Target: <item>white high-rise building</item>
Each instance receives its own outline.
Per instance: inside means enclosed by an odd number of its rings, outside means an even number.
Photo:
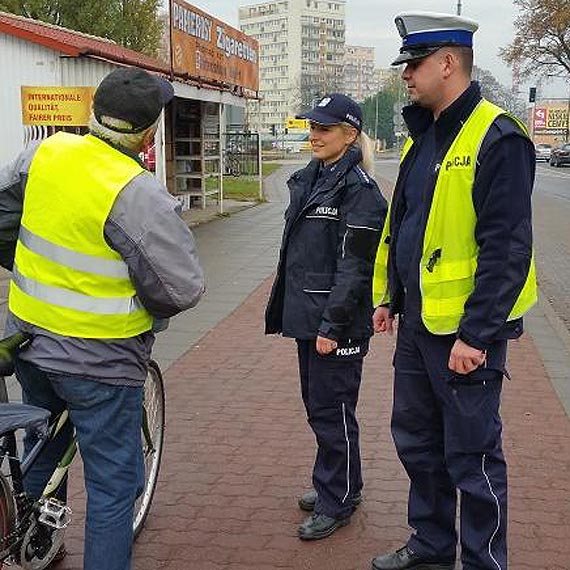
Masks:
[[[345,93],[358,102],[363,102],[366,98],[375,94],[378,90],[378,85],[375,76],[375,52],[374,47],[353,46],[345,45],[344,85]]]
[[[279,130],[285,127],[287,119],[304,109],[311,107],[316,99],[328,92],[343,91],[343,72],[345,37],[345,0],[276,0],[257,4],[239,7],[239,23],[242,31],[258,40],[260,48],[260,93],[263,100],[261,106],[261,129],[269,130],[274,124]]]

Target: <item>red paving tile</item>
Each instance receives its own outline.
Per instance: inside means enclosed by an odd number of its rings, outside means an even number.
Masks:
[[[160,483],[146,527],[135,547],[134,570],[344,570],[369,569],[372,556],[400,545],[408,536],[406,521],[407,479],[395,453],[389,431],[393,338],[375,338],[366,361],[359,411],[366,498],[349,525],[327,540],[307,544],[296,539],[296,528],[305,515],[295,506],[298,494],[309,485],[315,443],[306,423],[298,389],[295,347],[292,340],[263,336],[263,313],[269,286],[268,281],[170,368],[166,376],[168,424]],[[505,383],[503,413],[505,424],[505,447],[510,467],[510,569],[515,570],[570,570],[570,550],[567,545],[570,510],[570,422],[557,399],[532,340],[527,336],[511,344],[510,369],[513,380]],[[76,465],[73,500],[75,519],[66,541],[71,554],[57,569],[61,570],[81,569],[82,494],[79,489],[80,467]]]

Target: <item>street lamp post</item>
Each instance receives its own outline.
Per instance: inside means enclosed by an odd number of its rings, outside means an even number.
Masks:
[[[378,130],[379,110],[379,92],[377,89],[375,104],[375,135],[376,145],[378,145]]]
[[[457,5],[457,15],[461,15],[462,5],[462,4],[461,0],[458,0]]]

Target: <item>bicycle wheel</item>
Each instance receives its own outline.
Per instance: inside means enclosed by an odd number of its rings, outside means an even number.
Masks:
[[[15,506],[12,491],[5,477],[0,472],[0,570],[3,566],[3,560],[8,554],[11,545],[9,539],[14,527],[15,517]]]
[[[144,388],[142,440],[145,468],[145,477],[143,491],[135,503],[133,527],[135,540],[141,531],[150,509],[157,482],[163,446],[165,413],[164,385],[161,372],[157,362],[150,360],[147,377]]]

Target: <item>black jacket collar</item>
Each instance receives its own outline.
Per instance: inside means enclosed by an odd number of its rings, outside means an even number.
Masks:
[[[459,123],[467,118],[480,101],[482,97],[479,84],[473,81],[467,89],[448,107],[441,113],[438,119],[435,123],[436,135],[436,144],[438,147],[447,136]],[[434,121],[433,115],[431,111],[416,104],[412,104],[403,108],[402,113],[411,137],[415,140],[421,136]]]
[[[331,165],[324,166],[320,160],[313,158],[305,168],[293,174],[292,178],[296,178],[304,184],[308,184],[312,187],[315,183],[322,184],[332,182],[333,185],[352,168],[361,162],[362,158],[362,151],[358,147],[351,145],[340,159]]]

